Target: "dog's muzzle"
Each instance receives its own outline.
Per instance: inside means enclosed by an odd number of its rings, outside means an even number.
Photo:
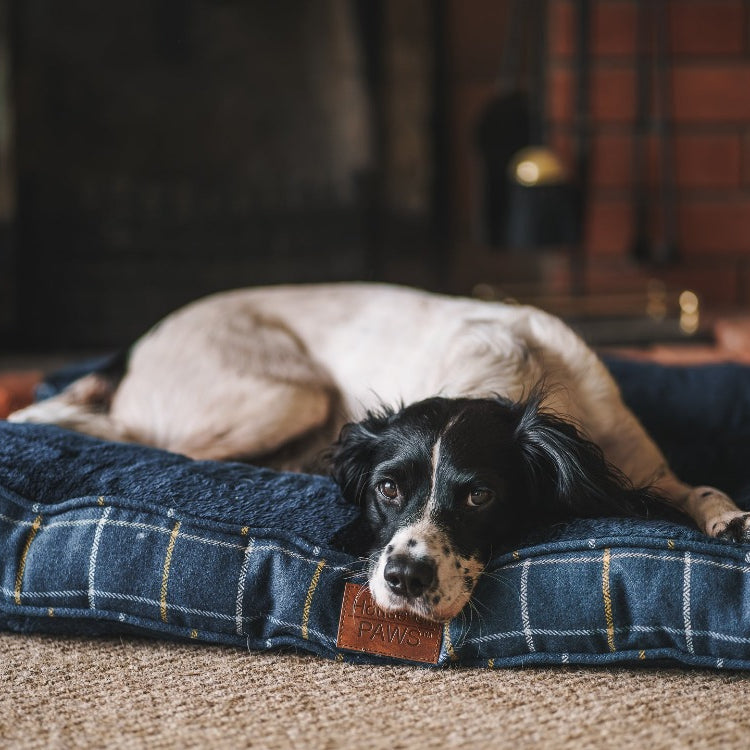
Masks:
[[[430,620],[444,622],[455,617],[470,600],[476,582],[484,566],[478,558],[463,555],[457,550],[448,536],[431,522],[424,521],[398,530],[373,562],[373,566],[369,572],[369,587],[374,600],[382,608],[389,611],[406,610]]]

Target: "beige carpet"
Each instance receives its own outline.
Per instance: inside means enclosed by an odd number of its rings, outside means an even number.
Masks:
[[[130,639],[93,640],[0,634],[0,746],[4,748],[345,748],[355,750],[414,748],[634,748],[746,748],[750,743],[750,674],[669,670],[533,669],[505,670],[453,669],[442,671],[408,667],[358,667],[290,654],[256,654],[224,648]]]

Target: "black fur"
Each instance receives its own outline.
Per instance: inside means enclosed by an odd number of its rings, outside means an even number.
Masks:
[[[443,455],[448,467],[439,481],[461,489],[440,494],[440,523],[453,538],[459,537],[457,546],[485,557],[491,547],[519,536],[534,527],[575,517],[620,516],[645,516],[659,498],[647,488],[633,488],[625,477],[605,460],[600,448],[585,438],[573,424],[541,408],[541,395],[537,395],[520,404],[501,397],[490,399],[427,399],[396,411],[388,410],[369,414],[363,421],[346,425],[331,452],[331,472],[346,500],[361,506],[376,536],[385,541],[399,526],[409,524],[419,512],[430,477],[431,449],[440,436],[444,436]],[[397,510],[380,501],[375,485],[386,475],[404,487],[404,501]],[[491,508],[467,510],[463,501],[466,490],[474,483],[489,487],[496,496]]]

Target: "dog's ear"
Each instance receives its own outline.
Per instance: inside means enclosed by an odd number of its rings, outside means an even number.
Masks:
[[[533,505],[536,509],[552,516],[574,516],[591,517],[609,515],[647,515],[647,505],[658,499],[647,489],[634,489],[627,478],[615,467],[608,463],[599,447],[584,437],[573,424],[541,408],[541,396],[535,396],[519,407],[514,439],[520,454],[526,487]]]
[[[343,428],[336,443],[332,445],[329,454],[330,473],[341,489],[344,498],[349,502],[360,505],[366,484],[366,480],[374,465],[376,454],[376,445],[392,419],[394,412],[388,408],[377,412],[369,412],[363,421],[346,424]]]

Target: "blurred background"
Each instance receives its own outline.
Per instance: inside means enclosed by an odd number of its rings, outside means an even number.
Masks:
[[[96,350],[126,344],[172,309],[202,294],[245,285],[356,279],[399,282],[451,293],[533,302],[565,316],[596,344],[634,344],[711,338],[714,317],[742,312],[750,301],[750,0],[106,0],[0,0],[0,337],[4,351]]]

